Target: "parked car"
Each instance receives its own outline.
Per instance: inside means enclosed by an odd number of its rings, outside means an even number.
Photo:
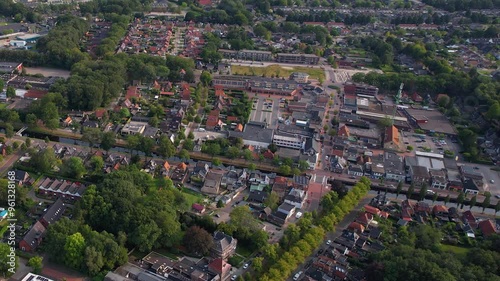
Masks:
[[[246,262],[243,267],[243,269],[247,269],[249,266],[248,262],[247,264]]]
[[[329,245],[333,242],[330,240],[329,240],[325,243],[328,245]]]
[[[231,278],[231,281],[235,281],[237,279],[237,275],[233,275]]]

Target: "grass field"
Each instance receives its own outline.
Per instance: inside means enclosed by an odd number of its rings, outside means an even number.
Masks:
[[[193,203],[201,203],[203,199],[203,196],[200,194],[186,188],[183,188],[182,192],[184,195],[186,199],[188,206],[192,206]]]
[[[440,247],[442,251],[450,252],[456,255],[461,258],[465,258],[470,249],[458,246],[441,244]]]
[[[292,73],[297,72],[301,72],[309,74],[311,79],[318,79],[320,78],[324,80],[325,78],[324,70],[320,68],[301,67],[295,66],[296,67],[291,67],[276,65],[270,65],[266,67],[241,66],[237,65],[232,65],[231,67],[233,75],[246,75],[261,76],[270,77],[274,76],[288,78]]]

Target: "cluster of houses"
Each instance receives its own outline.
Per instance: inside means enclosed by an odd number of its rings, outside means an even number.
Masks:
[[[183,257],[177,260],[173,260],[155,252],[150,253],[141,259],[132,263],[128,263],[120,267],[113,272],[109,272],[104,279],[108,281],[123,281],[127,280],[148,281],[185,281],[189,280],[220,281],[226,281],[230,279],[232,266],[226,260],[235,254],[237,243],[236,239],[222,232],[216,231],[213,235],[213,244],[209,256],[197,259],[187,257]]]
[[[157,19],[151,19],[147,18],[143,19],[136,18],[134,22],[120,44],[118,52],[123,52],[132,54],[143,53],[164,57],[168,52],[173,34],[172,30],[174,25],[174,23],[164,21]]]
[[[436,205],[432,206],[423,201],[403,200],[400,205],[396,205],[389,203],[384,194],[380,194],[371,200],[369,208],[379,213],[384,213],[384,215],[391,216],[398,220],[397,225],[404,226],[413,222],[425,224],[432,220],[436,219],[442,223],[454,222],[457,226],[457,230],[462,231],[468,238],[474,238],[479,234],[486,237],[500,232],[500,225],[498,221],[494,221],[486,218],[478,218],[469,210],[463,211],[455,207],[448,207],[444,205]]]
[[[348,258],[358,258],[367,254],[377,252],[385,249],[385,246],[378,240],[382,234],[381,230],[378,226],[377,220],[381,218],[389,218],[389,213],[381,211],[373,206],[366,205],[355,220],[349,224],[339,237],[332,241],[327,241],[327,249],[321,249],[313,259],[306,266],[304,277],[297,280],[363,280],[364,274],[362,270],[352,268],[348,262]],[[297,273],[301,278],[302,272]]]
[[[416,187],[425,185],[430,188],[452,190],[473,194],[477,194],[485,189],[490,182],[485,181],[483,174],[471,166],[465,165],[459,166],[454,159],[445,158],[440,154],[421,152],[417,151],[414,156],[401,156],[393,152],[384,152],[383,154],[375,155],[366,151],[359,147],[352,146],[348,147],[341,144],[334,144],[329,159],[329,167],[332,172],[339,173],[347,172],[348,175],[355,177],[366,176],[375,179],[383,179],[387,185],[395,186],[399,182],[413,183]]]

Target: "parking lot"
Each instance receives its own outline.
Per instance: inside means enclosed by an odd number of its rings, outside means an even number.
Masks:
[[[280,108],[280,98],[274,97],[267,97],[257,96],[253,98],[253,107],[252,111],[250,115],[250,120],[257,122],[266,122],[271,129],[276,129],[278,125],[278,120]]]
[[[466,165],[470,166],[475,167],[473,168],[477,170],[477,172],[482,174],[484,178],[483,183],[484,181],[484,191],[489,191],[493,196],[498,195],[500,195],[500,172],[498,171],[491,170],[491,166],[471,163]],[[493,183],[491,182],[493,179]]]
[[[451,139],[447,138],[440,139],[431,137],[430,136],[420,137],[416,136],[416,134],[409,132],[403,132],[403,139],[405,147],[409,145],[412,146],[415,151],[425,151],[425,147],[431,150],[425,152],[429,152],[439,154],[444,154],[444,151],[448,150],[452,151],[456,156],[460,150],[459,143],[453,143]]]

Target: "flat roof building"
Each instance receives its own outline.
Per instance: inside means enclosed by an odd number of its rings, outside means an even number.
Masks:
[[[243,139],[244,144],[253,146],[257,147],[266,148],[273,142],[274,130],[272,129],[266,128],[265,123],[255,122],[248,122],[245,126],[242,132],[233,131],[229,131],[229,137],[239,138],[239,137]]]
[[[276,61],[281,63],[285,63],[304,64],[317,65],[319,62],[319,57],[315,55],[311,54],[293,54],[283,53],[279,53],[278,52]]]
[[[132,122],[128,123],[122,128],[121,133],[123,135],[142,135],[146,129],[147,123],[143,122],[139,122],[131,121]]]
[[[438,110],[429,110],[421,109],[407,108],[402,110],[408,118],[408,120],[412,125],[416,126],[425,131],[429,132],[433,132],[442,133],[448,135],[456,135],[457,133],[455,129],[451,124],[449,120]]]

